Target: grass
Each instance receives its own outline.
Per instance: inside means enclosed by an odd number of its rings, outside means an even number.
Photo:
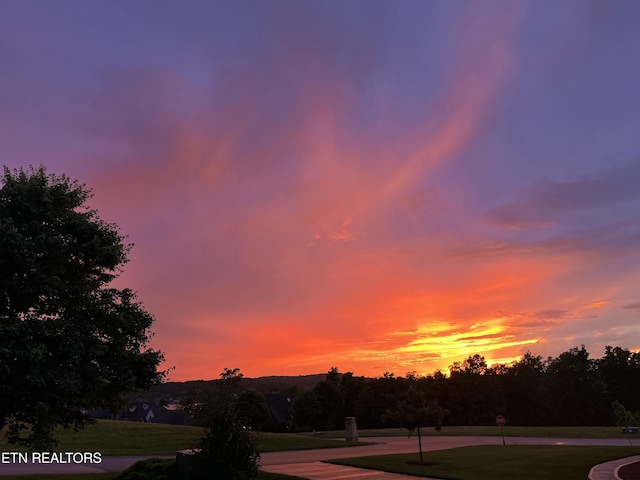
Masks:
[[[124,455],[129,456],[174,455],[176,451],[193,447],[202,435],[204,431],[198,427],[181,426],[150,423],[107,420],[100,420],[80,431],[59,429],[54,436],[60,441],[56,451],[100,452],[104,456],[113,456]],[[260,432],[257,435],[258,452],[344,447],[364,444],[352,442],[348,443],[341,440],[333,440],[322,437],[313,437],[294,434],[283,434]],[[7,443],[4,434],[0,434],[0,451],[20,451],[21,449]]]
[[[189,448],[194,445],[201,436],[203,432],[201,428],[195,427],[109,420],[99,420],[96,424],[87,426],[82,430],[75,432],[71,429],[57,429],[54,435],[59,442],[57,451],[70,451],[99,452],[104,456],[125,455],[129,456],[146,455],[173,455],[178,450]],[[0,451],[17,451],[21,449],[8,444],[4,434],[0,438]]]
[[[640,436],[621,433],[621,427],[532,427],[504,426],[504,436],[525,437],[577,438],[609,438],[640,439]],[[432,428],[422,428],[420,434],[430,436],[501,436],[501,429],[496,426],[446,426],[439,432]],[[359,438],[394,436],[407,436],[407,430],[400,428],[392,428],[390,429],[378,429],[358,430]],[[329,438],[344,437],[344,430],[313,433],[304,433],[303,435],[319,438]]]
[[[594,465],[619,458],[640,454],[639,447],[543,446],[475,446],[445,450],[424,452],[425,465],[417,464],[419,460],[418,453],[377,456],[332,460],[332,463],[417,476],[438,478],[448,480],[522,480],[583,480],[588,477],[588,472]]]
[[[325,437],[313,437],[296,434],[279,434],[273,433],[261,432],[257,434],[257,450],[262,453],[275,451],[298,450],[303,450],[323,448],[331,448],[348,447],[372,444],[369,442],[347,442],[343,440],[338,440]]]

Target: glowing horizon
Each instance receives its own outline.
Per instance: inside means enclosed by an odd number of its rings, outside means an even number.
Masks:
[[[640,47],[635,26],[640,23],[640,4],[599,2],[551,7],[543,2],[320,3],[308,1],[233,4],[191,0],[176,6],[151,3],[42,5],[36,13],[17,2],[7,5],[0,26],[6,72],[0,82],[0,161],[10,167],[44,164],[51,173],[63,173],[88,185],[96,195],[89,201],[105,221],[116,223],[135,246],[118,284],[133,289],[155,320],[152,346],[165,352],[171,380],[214,379],[224,367],[240,368],[246,377],[323,373],[334,367],[360,375],[431,373],[478,353],[490,364],[514,361],[527,351],[546,358],[583,344],[594,358],[602,356],[606,345],[640,349],[640,267],[640,149],[638,96]]]

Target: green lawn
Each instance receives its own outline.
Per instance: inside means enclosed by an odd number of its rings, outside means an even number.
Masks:
[[[640,435],[623,434],[620,427],[523,427],[506,425],[503,429],[505,436],[540,437],[567,438],[620,438],[640,440]],[[446,426],[439,432],[432,428],[421,428],[421,434],[431,436],[501,436],[501,431],[499,426]],[[383,436],[407,436],[407,430],[400,428],[392,428],[388,429],[371,429],[358,431],[360,438]],[[345,432],[341,430],[301,434],[303,435],[318,438],[344,438]]]
[[[75,432],[71,429],[58,429],[55,434],[59,444],[56,450],[61,451],[75,451],[100,452],[103,456],[126,455],[130,456],[143,455],[172,455],[178,450],[189,448],[194,445],[202,435],[202,429],[197,427],[182,426],[137,422],[131,422],[108,420],[99,420],[96,424],[88,426],[82,430]],[[0,438],[0,451],[15,451],[20,449],[7,443],[3,433]]]
[[[291,450],[303,450],[323,448],[333,448],[354,446],[371,444],[371,442],[347,442],[324,437],[312,437],[295,434],[279,434],[273,433],[261,432],[257,434],[257,448],[259,452],[267,452]]]
[[[193,447],[204,432],[200,427],[179,426],[150,423],[102,420],[78,432],[60,429],[55,433],[59,443],[57,451],[72,451],[99,452],[104,456],[125,455],[129,456],[164,455],[174,455],[176,451]],[[339,440],[331,440],[324,437],[313,437],[294,434],[282,434],[262,432],[256,433],[258,440],[258,451],[262,452],[339,447],[359,445],[357,443],[349,443]],[[21,449],[7,443],[3,432],[0,436],[0,451],[17,451]]]
[[[330,461],[333,463],[398,473],[449,480],[545,480],[586,480],[589,471],[594,465],[619,458],[640,454],[640,447],[533,446],[474,446],[447,450],[424,452],[424,465],[418,465],[419,453],[352,458]]]

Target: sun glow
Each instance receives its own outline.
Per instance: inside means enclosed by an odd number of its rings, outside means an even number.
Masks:
[[[539,338],[517,338],[512,334],[508,333],[507,327],[500,325],[474,325],[466,331],[459,331],[448,333],[439,332],[434,334],[433,329],[429,327],[424,329],[432,333],[421,333],[405,345],[396,349],[394,353],[404,357],[410,354],[418,354],[422,352],[437,352],[440,359],[456,357],[462,359],[470,355],[480,353],[491,358],[490,352],[510,347],[520,347],[536,343]]]

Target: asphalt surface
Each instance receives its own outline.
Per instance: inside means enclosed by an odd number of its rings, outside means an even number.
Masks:
[[[413,452],[418,452],[417,437],[387,437],[361,438],[362,441],[377,442],[373,445],[326,449],[262,453],[261,464],[264,471],[294,475],[313,480],[332,480],[345,479],[368,480],[397,480],[415,477],[377,472],[349,467],[340,467],[322,463],[323,460],[361,456]],[[59,464],[53,463],[45,464],[13,462],[0,463],[0,476],[11,475],[68,473],[98,473],[122,471],[138,461],[152,456],[132,456],[130,457],[103,457],[100,464]],[[506,445],[616,445],[621,446],[640,445],[640,439],[595,439],[506,437]],[[475,445],[502,445],[502,437],[471,436],[467,437],[423,437],[423,450],[428,451]],[[591,480],[613,480],[618,478],[614,474],[621,464],[637,461],[632,458],[595,467],[592,471]]]

